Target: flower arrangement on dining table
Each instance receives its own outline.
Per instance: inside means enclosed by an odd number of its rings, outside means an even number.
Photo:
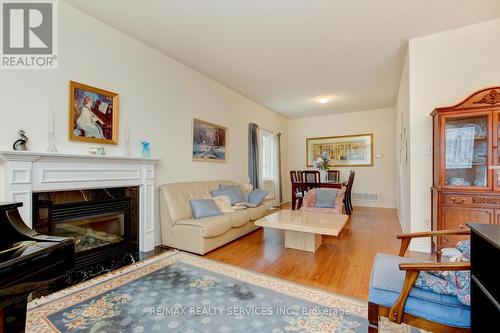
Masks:
[[[320,171],[320,179],[321,183],[326,181],[328,177],[328,173],[327,172],[331,167],[330,160],[331,162],[331,160],[327,152],[323,152],[321,156],[316,159],[313,163],[313,167],[318,170]]]
[[[313,162],[313,166],[314,168],[319,170],[328,171],[331,167],[330,162],[331,160],[327,152],[323,152],[321,156],[319,157],[314,161]]]

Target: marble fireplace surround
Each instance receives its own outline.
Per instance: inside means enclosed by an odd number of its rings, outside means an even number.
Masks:
[[[137,186],[140,188],[139,201],[139,251],[144,252],[153,250],[155,245],[155,206],[156,200],[155,185],[155,165],[160,160],[129,157],[85,155],[56,153],[46,153],[11,151],[0,151],[0,201],[14,201],[23,203],[20,212],[26,224],[32,228],[32,200],[34,192],[41,192]]]

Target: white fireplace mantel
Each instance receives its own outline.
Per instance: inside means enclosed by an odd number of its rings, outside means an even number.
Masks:
[[[139,248],[141,252],[154,250],[155,240],[155,165],[159,159],[127,157],[86,155],[57,153],[43,153],[19,151],[0,151],[0,177],[0,201],[14,201],[23,203],[20,212],[27,225],[32,227],[32,200],[34,192],[43,192],[65,190],[72,190],[136,186],[140,187],[139,210]]]

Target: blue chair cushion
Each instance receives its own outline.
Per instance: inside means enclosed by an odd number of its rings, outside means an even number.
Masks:
[[[470,307],[462,304],[456,296],[444,295],[414,287],[411,290],[404,308],[405,312],[424,319],[450,326],[464,328],[470,328]],[[391,307],[397,299],[403,287],[405,276],[405,272],[398,269],[400,263],[417,261],[412,259],[384,254],[377,254],[372,268],[369,292],[369,302],[387,307]]]
[[[336,200],[339,190],[337,189],[323,188],[319,188],[315,190],[316,194],[315,199],[315,207],[322,208],[335,208],[336,204]]]

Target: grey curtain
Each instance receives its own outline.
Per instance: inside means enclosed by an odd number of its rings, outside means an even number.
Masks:
[[[248,174],[250,182],[254,188],[259,188],[259,158],[258,135],[258,124],[250,123],[248,127]]]
[[[277,136],[277,145],[278,155],[277,153],[278,159],[278,179],[279,187],[278,185],[279,190],[279,194],[278,197],[280,206],[283,201],[282,198],[282,177],[281,158],[281,133],[278,133]]]

